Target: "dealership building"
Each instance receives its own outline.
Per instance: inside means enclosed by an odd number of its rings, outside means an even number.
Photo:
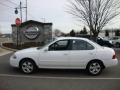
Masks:
[[[20,43],[18,44],[31,43],[37,43],[44,44],[49,42],[50,40],[51,42],[52,36],[52,23],[44,23],[32,20],[28,20],[30,21],[23,22],[20,26],[21,27],[16,27],[16,25],[14,24],[10,25],[12,26],[12,39],[15,44],[18,42]]]

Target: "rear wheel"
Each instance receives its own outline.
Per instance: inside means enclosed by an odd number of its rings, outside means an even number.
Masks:
[[[87,67],[87,72],[91,75],[95,76],[101,74],[102,70],[103,70],[103,66],[100,62],[96,61],[93,61],[89,63]]]
[[[23,60],[22,62],[21,60],[20,67],[21,71],[26,74],[30,74],[34,72],[36,68],[36,67],[35,63],[31,60]]]

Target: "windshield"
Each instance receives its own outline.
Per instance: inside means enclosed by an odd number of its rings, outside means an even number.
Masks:
[[[53,39],[49,41],[49,42],[42,46],[39,46],[38,49],[41,49],[47,46],[52,43],[56,40],[58,39],[56,38],[51,38]]]

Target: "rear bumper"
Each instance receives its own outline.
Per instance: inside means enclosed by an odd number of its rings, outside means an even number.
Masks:
[[[110,67],[119,65],[118,64],[118,59],[113,59],[110,61],[105,63],[105,67]]]

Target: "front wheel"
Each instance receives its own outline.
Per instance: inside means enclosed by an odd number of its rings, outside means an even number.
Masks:
[[[20,68],[22,72],[26,74],[30,74],[34,72],[36,68],[36,66],[34,62],[30,60],[23,60],[20,64]]]
[[[86,68],[88,73],[91,75],[95,76],[101,74],[102,70],[103,70],[102,65],[102,64],[96,61],[92,61],[94,62],[90,62],[87,67],[88,68]]]

